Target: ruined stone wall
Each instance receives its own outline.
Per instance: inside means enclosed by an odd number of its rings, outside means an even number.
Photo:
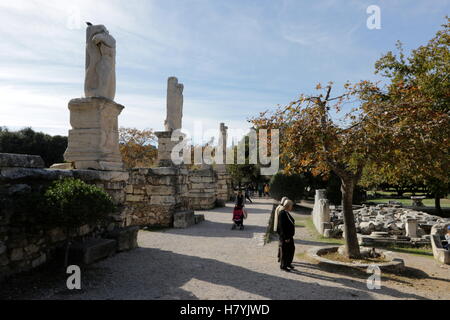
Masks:
[[[228,173],[224,170],[216,170],[217,179],[216,182],[216,205],[219,206],[224,206],[226,202],[230,200],[230,197],[232,193],[231,186],[231,178]]]
[[[206,168],[208,169],[192,170],[189,171],[188,180],[188,194],[190,209],[197,210],[205,210],[214,208],[216,206],[216,202],[217,176],[215,172],[212,168]]]
[[[36,218],[36,214],[30,209],[19,209],[20,201],[28,194],[42,190],[56,180],[71,177],[80,179],[88,183],[96,185],[106,190],[112,197],[116,205],[118,205],[119,211],[111,215],[110,221],[102,226],[82,226],[71,236],[83,236],[90,235],[93,231],[100,232],[113,229],[124,225],[125,221],[121,210],[125,196],[124,189],[128,180],[128,172],[81,170],[61,170],[45,169],[42,159],[37,156],[16,155],[0,154],[0,280],[4,277],[9,275],[34,268],[46,262],[51,256],[56,248],[61,247],[68,236],[62,228],[49,228],[44,225],[40,225]]]
[[[188,169],[177,167],[160,167],[158,168],[141,168],[129,170],[130,175],[128,183],[125,189],[126,194],[123,214],[126,218],[126,225],[136,225],[143,226],[148,225],[170,227],[173,223],[173,215],[175,212],[185,210],[189,208],[188,194]]]
[[[219,173],[210,168],[201,170],[188,170],[183,167],[138,168],[125,171],[72,170],[45,169],[41,157],[33,156],[0,154],[0,277],[34,268],[46,262],[50,257],[55,248],[63,246],[68,235],[60,228],[50,229],[37,223],[34,219],[33,212],[19,213],[14,208],[20,194],[43,190],[55,180],[66,178],[76,178],[104,189],[113,199],[118,208],[117,212],[111,214],[109,222],[102,226],[83,226],[72,236],[89,236],[112,230],[119,227],[136,226],[155,226],[172,227],[175,213],[179,211],[213,209],[217,204],[222,205],[229,199],[229,178],[225,172]]]

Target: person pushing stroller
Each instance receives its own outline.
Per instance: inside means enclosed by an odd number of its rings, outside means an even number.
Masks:
[[[233,224],[231,229],[233,230],[237,228],[238,228],[241,230],[245,229],[244,228],[244,226],[243,222],[246,217],[246,215],[244,207],[239,204],[236,204],[233,210],[233,219],[232,217]]]

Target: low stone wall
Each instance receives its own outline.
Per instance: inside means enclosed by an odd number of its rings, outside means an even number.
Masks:
[[[117,206],[121,209],[125,198],[124,190],[129,177],[127,172],[82,170],[61,170],[45,169],[41,157],[21,155],[10,155],[0,154],[0,279],[9,275],[34,268],[46,262],[52,254],[54,250],[64,244],[67,234],[60,228],[49,228],[36,220],[36,215],[20,206],[20,201],[28,194],[42,190],[56,180],[71,177],[80,179],[88,183],[96,185],[106,190],[112,197]],[[70,236],[85,236],[91,234],[95,228],[96,233],[106,232],[106,230],[112,230],[125,224],[123,211],[119,209],[117,213],[111,214],[110,222],[102,226],[83,226]]]
[[[91,236],[94,231],[96,235],[131,226],[154,226],[173,227],[175,214],[191,210],[212,209],[220,202],[224,203],[228,200],[230,187],[229,178],[225,171],[219,174],[211,168],[200,170],[189,170],[184,167],[141,168],[122,171],[78,170],[45,169],[42,159],[37,156],[0,154],[0,277],[34,268],[46,262],[54,249],[63,245],[68,236],[59,228],[50,229],[39,224],[33,217],[33,212],[18,212],[15,208],[19,198],[14,196],[43,190],[54,181],[65,178],[76,178],[104,189],[113,199],[118,208],[117,212],[111,214],[109,222],[103,226],[82,226],[73,236]],[[195,218],[192,211],[187,216]]]
[[[443,248],[442,243],[443,238],[447,231],[448,226],[450,226],[450,221],[436,224],[432,227],[430,234],[431,238],[432,249],[434,258],[440,263],[450,265],[450,251]]]
[[[214,208],[216,206],[217,178],[215,171],[211,168],[207,168],[209,169],[191,170],[189,171],[188,180],[188,193],[189,203],[190,209],[197,210],[205,210]]]
[[[231,178],[229,174],[227,173],[225,168],[218,168],[216,171],[217,180],[216,181],[216,205],[219,206],[225,206],[225,203],[230,200],[231,194],[232,196],[231,182]]]
[[[188,170],[184,168],[174,167],[160,167],[158,168],[147,168],[131,169],[128,184],[125,189],[126,194],[123,214],[125,217],[127,226],[132,225],[146,226],[147,225],[169,227],[173,225],[173,216],[175,212],[189,209],[188,188]]]

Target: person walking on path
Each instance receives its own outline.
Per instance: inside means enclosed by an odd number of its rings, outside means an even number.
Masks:
[[[275,208],[274,216],[273,231],[276,232],[278,231],[278,217],[281,210],[284,210],[284,206],[287,200],[289,200],[287,197],[283,197],[280,202],[276,209]],[[281,249],[282,243],[283,242],[279,241],[278,252],[277,256],[278,258],[278,262],[280,262],[281,256]]]
[[[287,200],[284,206],[284,209],[280,211],[278,219],[278,228],[277,230],[280,238],[281,246],[280,269],[288,272],[293,268],[292,263],[294,256],[295,250],[294,239],[293,239],[295,232],[295,222],[293,218],[289,213],[293,208],[293,203],[291,200]]]
[[[264,188],[263,184],[259,183],[258,186],[258,192],[259,198],[262,198],[264,190]]]
[[[238,194],[236,198],[236,201],[235,205],[240,207],[244,207],[245,198],[244,197],[241,190],[240,191],[239,189]]]
[[[269,197],[270,195],[269,196],[270,189],[269,184],[265,184],[264,189],[264,196],[265,196]]]
[[[248,199],[251,204],[252,202],[252,201],[250,197],[250,186],[247,186],[245,189],[245,198],[247,201]]]

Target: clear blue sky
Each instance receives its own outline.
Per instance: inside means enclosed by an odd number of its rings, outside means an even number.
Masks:
[[[348,80],[375,79],[373,64],[381,54],[393,49],[396,41],[401,40],[407,49],[415,48],[431,39],[450,12],[450,0],[388,0],[384,1],[340,0],[234,0],[82,1],[62,1],[0,0],[0,117],[0,125],[15,129],[27,126],[52,134],[66,135],[69,128],[69,112],[66,106],[69,100],[83,95],[85,47],[85,21],[105,25],[117,40],[117,86],[116,101],[126,107],[119,119],[119,125],[129,127],[162,129],[165,116],[166,77],[177,76],[184,85],[184,128],[191,129],[195,121],[202,121],[204,128],[217,128],[222,120],[232,128],[247,128],[246,119],[262,111],[286,104],[302,93],[313,93],[316,83],[333,81],[339,86]],[[381,8],[381,30],[370,30],[366,27],[367,7],[374,4]]]

